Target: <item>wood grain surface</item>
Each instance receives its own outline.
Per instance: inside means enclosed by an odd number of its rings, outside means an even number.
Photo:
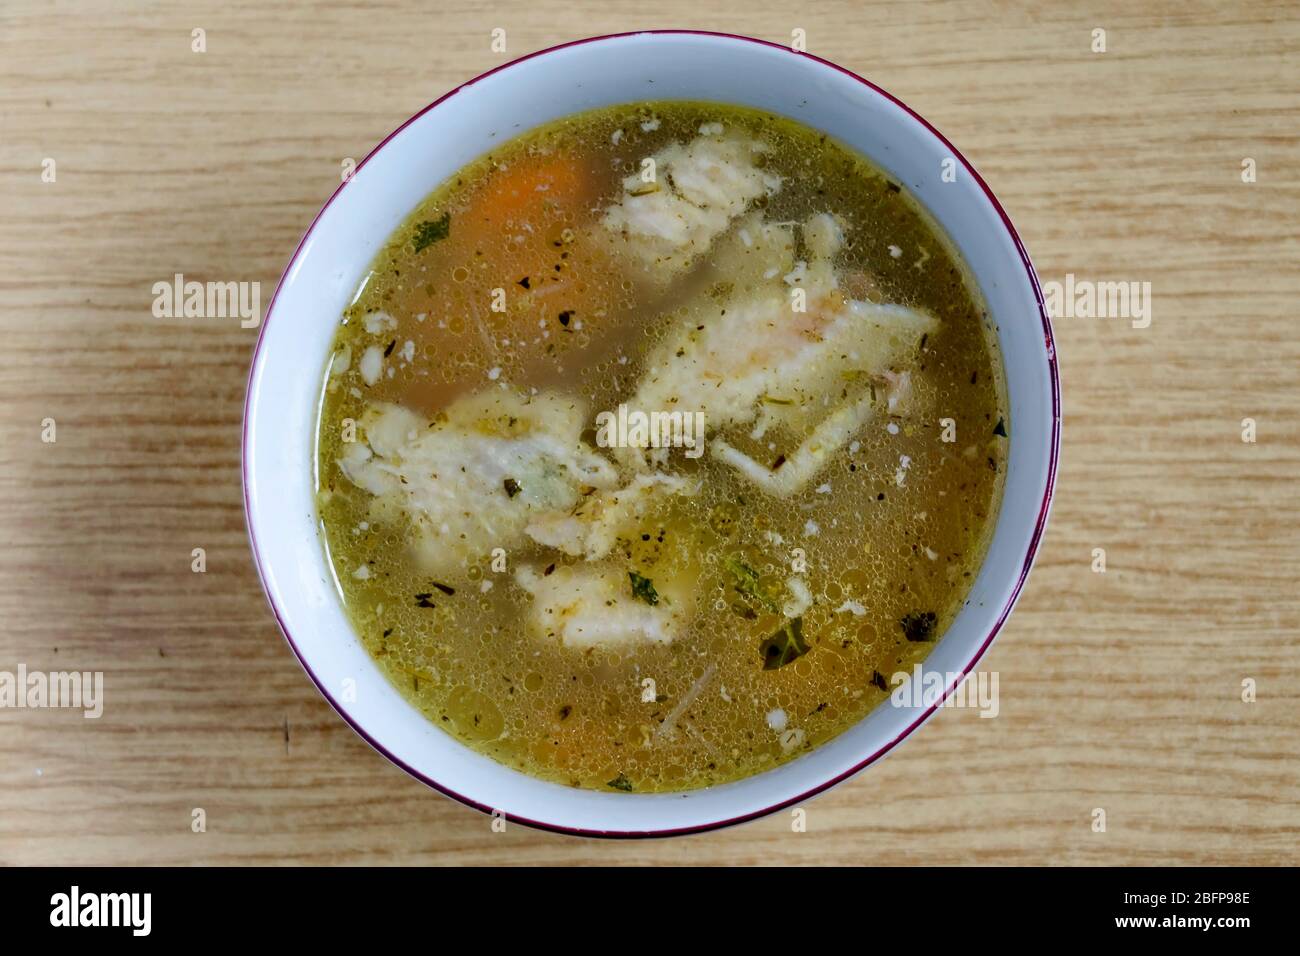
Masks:
[[[111,3],[3,0],[0,24],[0,670],[103,670],[107,702],[99,721],[65,710],[0,709],[0,863],[820,863],[1297,864],[1300,835],[1300,425],[1298,107],[1300,8],[1281,3],[889,2],[686,4],[531,2]],[[303,230],[337,184],[344,158],[360,158],[402,120],[450,88],[507,59],[580,36],[659,26],[723,30],[784,42],[802,27],[810,50],[876,81],[939,126],[980,170],[1016,222],[1042,277],[1151,282],[1152,323],[1062,318],[1056,324],[1065,402],[1063,461],[1053,519],[1020,606],[981,668],[1000,672],[1001,715],[947,709],[881,764],[806,805],[807,833],[782,814],[724,832],[666,841],[604,842],[489,825],[489,820],[428,790],[372,751],[325,703],[288,651],[263,598],[245,538],[239,468],[242,399],[255,333],[229,320],[154,319],[152,283],[171,278],[261,282],[263,307]],[[494,27],[508,31],[505,56],[489,48]],[[207,549],[207,573],[191,573],[194,547]],[[192,810],[205,809],[207,832],[191,832]],[[1093,573],[1093,548],[1106,549],[1107,572]],[[191,52],[193,29],[206,30],[206,53]],[[1256,160],[1257,182],[1242,183],[1243,159]],[[41,442],[45,418],[57,421],[57,442]],[[1246,417],[1257,421],[1257,442],[1241,441]],[[1091,51],[1095,28],[1106,29],[1106,53]],[[1093,809],[1106,809],[1106,832],[1093,832]],[[56,181],[42,182],[44,159],[56,160]],[[1249,677],[1258,700],[1240,699]]]

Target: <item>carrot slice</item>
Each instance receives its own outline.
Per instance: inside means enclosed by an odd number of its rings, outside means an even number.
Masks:
[[[508,222],[525,219],[549,208],[580,212],[584,203],[592,199],[593,183],[588,171],[571,156],[555,155],[541,158],[524,157],[517,159],[506,169],[494,172],[472,199],[464,217],[471,229],[483,225],[500,227]]]

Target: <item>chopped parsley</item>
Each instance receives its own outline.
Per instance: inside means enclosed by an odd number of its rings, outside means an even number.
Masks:
[[[419,253],[429,246],[444,239],[449,235],[450,219],[450,212],[445,212],[439,219],[423,221],[416,226],[414,237],[414,252]]]
[[[651,606],[656,606],[659,602],[659,596],[651,579],[645,577],[634,571],[628,572],[631,585],[631,589],[634,596],[644,601]]]
[[[802,656],[810,650],[810,646],[804,639],[802,631],[802,616],[787,621],[779,630],[761,643],[760,652],[763,658],[763,670],[772,670],[780,668]]]
[[[726,561],[726,567],[736,579],[735,587],[741,594],[758,602],[768,610],[775,613],[778,609],[776,603],[761,585],[758,573],[737,556],[731,556]]]

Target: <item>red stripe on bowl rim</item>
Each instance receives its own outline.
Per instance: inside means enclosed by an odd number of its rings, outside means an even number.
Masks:
[[[931,716],[961,684],[960,678],[927,710],[890,741],[851,768],[791,798],[739,816],[689,826],[651,830],[598,830],[567,826],[515,816],[499,808],[491,808],[457,792],[412,767],[377,741],[339,704],[313,672],[297,646],[268,587],[252,523],[247,466],[251,390],[265,331],[271,320],[276,299],[322,215],[350,183],[351,177],[336,188],[305,231],[269,301],[250,364],[245,401],[241,448],[241,466],[247,530],[259,579],[278,626],[295,657],[321,694],[358,735],[380,754],[428,787],[485,814],[504,813],[506,819],[541,830],[577,836],[632,839],[674,836],[706,832],[744,823],[792,807],[852,777],[890,752]],[[937,138],[968,171],[997,212],[1020,257],[1037,302],[1049,366],[1052,397],[1052,430],[1046,483],[1036,523],[1019,576],[996,622],[961,674],[963,679],[980,661],[1000,631],[1016,603],[1034,561],[1051,507],[1060,448],[1060,387],[1053,332],[1036,272],[1010,217],[976,169],[938,129],[896,97],[870,81],[829,60],[770,41],[723,32],[679,29],[656,29],[609,34],[575,40],[535,51],[488,70],[431,102],[388,134],[355,168],[353,175],[403,130],[448,99],[475,83],[533,58],[575,46],[644,35],[704,36],[751,43],[817,62],[860,83],[895,104]]]

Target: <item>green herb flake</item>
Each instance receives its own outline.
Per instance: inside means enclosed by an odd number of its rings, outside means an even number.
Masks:
[[[787,621],[781,628],[760,645],[760,653],[763,658],[763,670],[773,670],[785,666],[807,653],[811,646],[804,640],[802,629],[802,616]]]
[[[450,229],[450,212],[445,212],[439,219],[423,221],[416,226],[414,237],[414,252],[419,253],[429,246],[448,237]]]
[[[633,792],[633,786],[624,773],[619,773],[617,777],[605,784],[610,788],[626,792]]]
[[[651,606],[656,606],[659,602],[659,596],[651,579],[645,577],[634,571],[628,572],[631,585],[631,589],[634,596],[641,599]]]
[[[735,587],[743,595],[757,601],[770,611],[777,612],[778,608],[775,602],[761,585],[759,576],[757,572],[737,556],[732,556],[727,559],[725,563],[728,570],[736,579]]]

